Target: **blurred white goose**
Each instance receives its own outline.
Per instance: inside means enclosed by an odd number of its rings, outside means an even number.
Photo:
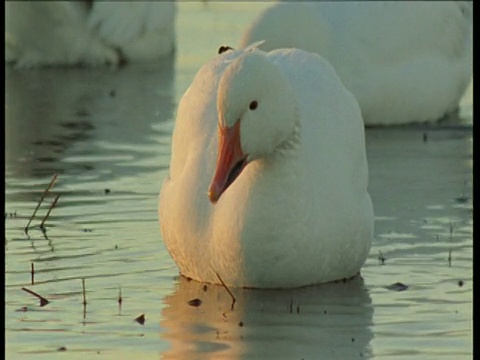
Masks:
[[[472,2],[408,2],[404,1],[368,2],[337,1],[310,3],[278,3],[262,12],[244,33],[240,45],[242,47],[255,41],[266,40],[260,48],[267,51],[277,48],[295,47],[320,54],[332,64],[346,87],[355,95],[361,108],[364,121],[366,125],[385,125],[436,120],[457,109],[460,100],[472,78]]]
[[[180,102],[173,134],[170,172],[162,186],[159,202],[159,219],[164,242],[183,275],[202,282],[219,283],[218,274],[227,285],[238,287],[277,288],[295,287],[332,281],[356,275],[367,259],[373,236],[373,207],[367,190],[368,176],[363,124],[359,107],[353,96],[341,83],[333,68],[318,55],[298,50],[278,50],[266,53],[253,47],[246,50],[228,51],[216,57],[200,69]]]
[[[92,1],[6,1],[6,12],[5,54],[7,62],[15,62],[17,67],[26,68],[39,66],[84,64],[88,65],[117,64],[123,61],[150,61],[170,54],[174,51],[175,41],[175,24],[176,6],[174,2]]]

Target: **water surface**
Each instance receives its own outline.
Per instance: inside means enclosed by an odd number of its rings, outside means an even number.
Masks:
[[[366,129],[371,191],[376,215],[375,241],[361,277],[349,282],[284,291],[233,290],[237,299],[233,311],[229,294],[222,287],[189,282],[180,277],[162,242],[157,218],[158,192],[169,165],[171,132],[177,103],[201,64],[215,55],[219,45],[236,45],[241,31],[266,3],[180,3],[176,57],[151,65],[128,66],[121,69],[45,69],[22,72],[6,68],[5,179],[5,312],[6,354],[9,359],[50,359],[60,357],[72,359],[159,359],[221,359],[415,359],[467,359],[472,357],[472,246],[473,242],[472,167],[472,101],[471,90],[462,103],[460,117],[435,126],[412,126]],[[59,178],[34,220],[27,236],[23,231],[41,195],[55,172]],[[61,195],[45,224],[45,234],[38,227],[56,195]],[[22,290],[25,286],[50,300],[49,304],[40,308],[38,299]],[[85,279],[87,305],[83,307],[82,279]],[[34,286],[31,282],[31,263],[35,268]],[[194,298],[202,301],[199,306],[188,305]],[[144,325],[134,320],[144,313]],[[121,290],[122,303],[117,302]]]

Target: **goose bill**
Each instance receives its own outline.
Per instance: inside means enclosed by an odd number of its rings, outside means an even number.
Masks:
[[[246,165],[246,157],[241,148],[240,135],[240,122],[237,121],[233,127],[219,127],[218,133],[219,139],[219,144],[216,168],[215,173],[209,188],[209,198],[212,203],[215,204],[223,193],[235,180],[240,174],[243,169]]]

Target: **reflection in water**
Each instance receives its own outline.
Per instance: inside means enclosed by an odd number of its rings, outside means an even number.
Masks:
[[[161,326],[167,329],[163,336],[171,342],[171,349],[163,355],[167,359],[215,359],[219,358],[240,359],[272,359],[285,358],[291,359],[312,358],[339,359],[368,358],[372,356],[369,344],[373,336],[371,330],[373,311],[370,296],[361,276],[344,283],[329,284],[290,290],[263,290],[231,289],[236,297],[235,308],[231,310],[232,299],[223,287],[215,285],[206,285],[181,277],[174,292],[164,300],[166,305],[162,313]],[[188,301],[199,298],[202,302],[198,307],[189,305]]]
[[[153,124],[171,119],[174,107],[173,72],[174,58],[172,57],[156,64],[134,64],[116,70],[101,68],[92,69],[76,68],[50,68],[27,71],[19,71],[11,67],[6,67],[6,170],[9,175],[19,178],[50,177],[53,172],[78,174],[100,168],[102,164],[123,156],[134,156],[138,155],[128,149],[128,145],[148,144],[154,142],[151,136]],[[69,155],[68,162],[62,160]],[[121,144],[123,149],[114,147]]]

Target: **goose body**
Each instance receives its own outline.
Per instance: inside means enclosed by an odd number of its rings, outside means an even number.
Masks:
[[[363,125],[359,107],[353,96],[342,84],[332,67],[318,55],[295,49],[266,52],[251,48],[246,50],[228,51],[214,58],[200,69],[179,104],[172,140],[172,154],[169,174],[162,185],[159,202],[159,219],[164,242],[183,275],[202,282],[219,283],[218,274],[227,285],[239,287],[278,288],[295,287],[332,281],[356,275],[366,260],[373,236],[373,207],[367,190],[368,176]]]
[[[308,3],[294,2],[277,3],[263,11],[250,25],[242,36],[239,46],[243,47],[255,41],[266,40],[260,47],[266,51],[278,48],[296,47],[319,54],[331,63],[347,88],[354,94],[361,108],[365,125],[387,125],[417,122],[434,121],[457,109],[460,100],[472,78],[472,25],[473,21],[472,2],[457,1],[451,2],[412,2],[406,1],[364,2],[337,1],[333,2],[312,2]]]
[[[149,61],[163,57],[172,53],[175,45],[175,23],[176,7],[174,2],[154,2],[82,1],[6,1],[5,61],[15,63],[18,68],[59,65],[89,65],[118,64],[122,61]]]

